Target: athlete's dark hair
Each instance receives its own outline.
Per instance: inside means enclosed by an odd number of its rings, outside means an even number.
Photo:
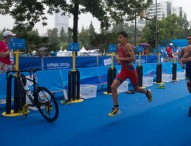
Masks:
[[[128,34],[124,31],[122,31],[118,33],[118,35],[122,35],[126,38],[128,39]]]

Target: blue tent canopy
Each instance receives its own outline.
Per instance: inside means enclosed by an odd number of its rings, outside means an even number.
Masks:
[[[174,46],[183,47],[188,46],[188,44],[187,39],[177,39],[175,40],[171,40],[171,42],[172,42]]]

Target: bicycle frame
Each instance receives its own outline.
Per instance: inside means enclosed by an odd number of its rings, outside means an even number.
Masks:
[[[50,122],[54,122],[58,117],[59,111],[57,102],[54,96],[51,92],[50,90],[49,90],[45,87],[39,87],[39,86],[36,80],[35,73],[38,70],[36,69],[32,70],[12,71],[7,72],[7,77],[9,73],[10,72],[15,73],[14,75],[12,74],[8,77],[9,85],[9,87],[11,87],[11,83],[10,82],[13,76],[15,80],[14,89],[14,106],[15,106],[17,110],[16,112],[19,112],[19,110],[22,114],[27,115],[28,113],[28,106],[33,106],[37,107],[40,113],[46,120]],[[31,82],[33,83],[33,87],[32,91],[28,89],[27,81]],[[22,72],[29,72],[31,78],[27,78]],[[26,96],[28,97],[31,102],[31,104],[26,103]],[[7,95],[7,98],[10,102],[11,98],[10,93],[8,97]],[[10,108],[10,104],[6,104],[9,105],[5,108]],[[26,87],[27,84],[27,89]]]
[[[25,95],[27,95],[30,100],[32,104],[33,105],[28,105],[31,106],[38,106],[38,93],[37,88],[38,90],[38,85],[36,81],[35,76],[34,76],[36,71],[23,70],[21,71],[11,71],[7,72],[7,76],[9,72],[15,72],[15,74],[13,75],[17,81],[21,85],[22,89],[25,93]],[[22,80],[26,80],[27,82],[27,80],[33,83],[33,89],[32,94],[33,92],[33,97],[32,97],[26,92],[25,88],[26,84],[24,84]],[[23,72],[29,72],[31,78],[32,75],[32,79],[27,78],[21,74]],[[34,96],[34,100],[33,98]]]

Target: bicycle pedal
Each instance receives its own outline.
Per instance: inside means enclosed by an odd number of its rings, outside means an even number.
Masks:
[[[53,107],[51,106],[46,106],[46,111],[49,111],[53,109]]]
[[[48,102],[45,104],[46,112],[50,113],[48,112],[54,108],[52,106],[51,103]]]
[[[28,104],[27,104],[23,106],[22,109],[22,115],[23,113],[26,117],[29,112]]]

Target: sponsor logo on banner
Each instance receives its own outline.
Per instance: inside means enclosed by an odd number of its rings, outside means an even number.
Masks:
[[[144,59],[140,59],[140,63],[146,63],[146,60]],[[135,62],[138,63],[139,61],[137,58]]]
[[[104,66],[111,65],[112,61],[111,62],[111,58],[107,58],[109,59],[104,59]]]
[[[69,62],[59,62],[61,63],[58,62],[56,63],[47,63],[46,65],[46,69],[51,70],[56,70],[63,69],[67,69],[71,67],[69,66],[71,66]]]

